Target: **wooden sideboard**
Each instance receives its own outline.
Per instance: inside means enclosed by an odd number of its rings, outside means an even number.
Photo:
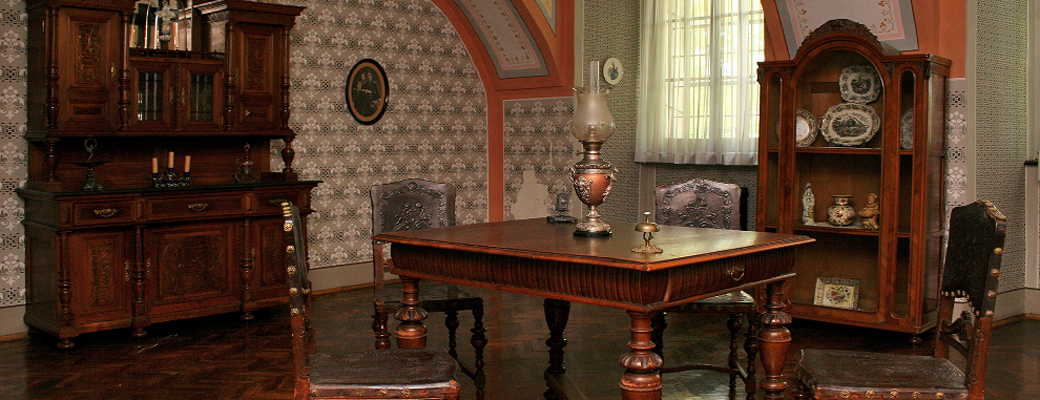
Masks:
[[[256,308],[287,301],[279,204],[282,199],[294,201],[306,215],[310,210],[310,192],[319,182],[300,181],[292,168],[294,132],[289,128],[289,33],[303,7],[238,0],[203,1],[175,12],[174,42],[141,46],[139,39],[157,35],[155,26],[148,27],[133,0],[28,0],[26,9],[30,28],[28,52],[28,181],[18,193],[25,202],[27,281],[26,324],[59,337],[59,347],[72,347],[71,338],[86,332],[132,327],[134,337],[146,334],[144,328],[152,323],[226,312],[240,312],[247,320]],[[281,170],[271,170],[272,141],[283,143]],[[174,180],[180,185],[162,185],[167,171],[191,178]],[[97,186],[88,186],[88,160]]]
[[[229,312],[242,312],[241,318],[250,320],[253,309],[285,302],[284,238],[281,231],[280,202],[288,199],[309,211],[309,194],[316,182],[303,182],[174,189],[119,190],[104,193],[19,191],[26,204],[26,220],[29,301],[24,318],[27,324],[61,338],[60,347],[72,347],[71,338],[86,332],[132,327],[134,336],[143,336],[147,325],[170,320]]]

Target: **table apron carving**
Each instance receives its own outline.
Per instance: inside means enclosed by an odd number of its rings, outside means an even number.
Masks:
[[[755,253],[663,270],[649,271],[555,261],[522,258],[503,255],[459,251],[401,244],[393,246],[394,266],[391,273],[422,279],[430,279],[556,299],[592,303],[582,299],[587,298],[610,302],[612,307],[635,311],[654,311],[731,291],[758,286],[790,278],[795,254],[794,246],[763,253]],[[729,273],[736,268],[743,268],[743,276],[737,281]]]

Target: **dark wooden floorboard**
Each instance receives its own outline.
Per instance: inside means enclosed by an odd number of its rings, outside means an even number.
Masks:
[[[76,347],[65,352],[54,347],[55,339],[43,334],[31,334],[29,338],[0,342],[0,400],[43,399],[134,399],[290,399],[292,379],[287,308],[275,307],[258,311],[255,320],[243,323],[232,313],[150,326],[148,338],[130,339],[128,330],[87,334],[76,339]],[[542,373],[547,363],[544,341],[547,335],[539,298],[479,290],[471,291],[485,297],[485,322],[489,343],[485,351],[488,400],[541,399],[545,389]],[[619,310],[574,304],[567,330],[567,375],[591,398],[618,398],[619,357],[626,349],[628,316]],[[1040,320],[1022,320],[995,328],[987,379],[987,400],[1040,399]],[[362,289],[317,296],[313,318],[318,330],[318,351],[331,352],[366,350],[372,347],[370,324],[370,290]],[[787,374],[791,371],[796,350],[809,347],[857,349],[927,355],[931,341],[914,348],[903,334],[798,320],[791,327],[794,338]],[[665,362],[678,359],[724,361],[729,337],[721,316],[671,315],[665,341]],[[694,371],[665,375],[665,399],[729,398],[728,377],[719,373]],[[441,313],[430,315],[430,346],[444,346],[447,341]],[[465,328],[473,324],[470,315],[462,315],[460,350],[464,357],[473,357]],[[471,381],[462,377],[466,400],[474,398]],[[737,398],[742,398],[743,388],[738,382]]]

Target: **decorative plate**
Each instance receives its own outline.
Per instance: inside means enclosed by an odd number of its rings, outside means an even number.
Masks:
[[[806,147],[811,145],[816,138],[818,129],[817,122],[814,116],[809,111],[802,109],[797,109],[796,114],[795,135],[796,145],[799,147]]]
[[[831,144],[845,146],[858,146],[871,140],[880,127],[880,119],[874,109],[866,105],[853,103],[842,103],[829,108],[821,120],[820,128],[825,139]]]
[[[854,103],[865,104],[875,101],[878,97],[881,90],[882,82],[880,77],[875,69],[869,65],[857,65],[844,68],[839,79],[839,86],[842,99],[848,102]]]
[[[900,147],[904,150],[912,150],[914,142],[914,130],[915,118],[913,109],[908,109],[903,114],[901,118],[900,131]]]
[[[624,71],[621,61],[617,58],[608,58],[604,63],[602,72],[605,81],[611,85],[616,85],[621,81]]]

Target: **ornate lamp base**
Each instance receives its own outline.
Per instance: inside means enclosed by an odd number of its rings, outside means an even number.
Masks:
[[[600,221],[598,212],[595,206],[590,206],[589,212],[584,219],[577,223],[575,232],[574,233],[575,236],[590,237],[599,237],[612,235],[611,228],[609,224]]]
[[[572,176],[574,189],[580,201],[589,207],[589,212],[578,222],[574,235],[579,236],[592,237],[611,236],[610,225],[601,221],[597,206],[603,203],[609,195],[616,178],[616,168],[599,157],[599,148],[602,143],[588,142],[582,142],[585,148],[584,158],[572,167]]]

